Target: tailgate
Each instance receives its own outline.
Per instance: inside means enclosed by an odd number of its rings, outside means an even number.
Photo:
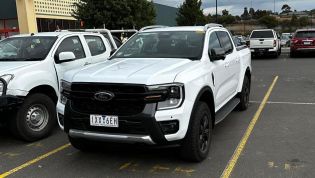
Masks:
[[[274,46],[274,39],[250,39],[250,48],[273,48]]]

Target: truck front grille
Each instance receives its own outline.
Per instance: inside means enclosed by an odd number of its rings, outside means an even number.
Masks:
[[[71,87],[70,97],[71,101],[71,108],[75,111],[82,113],[91,114],[114,115],[123,116],[127,116],[136,115],[142,112],[145,106],[144,95],[145,97],[146,89],[144,85],[124,84],[103,84],[87,83],[89,84],[81,83],[74,83]],[[112,100],[108,101],[97,101],[94,97],[95,93],[105,91],[113,93],[115,96]]]

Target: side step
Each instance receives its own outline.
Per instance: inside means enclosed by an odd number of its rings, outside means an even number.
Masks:
[[[228,115],[228,114],[232,112],[236,106],[240,103],[240,99],[239,98],[235,98],[231,100],[224,106],[218,111],[216,113],[215,120],[215,124],[217,124],[224,120]]]

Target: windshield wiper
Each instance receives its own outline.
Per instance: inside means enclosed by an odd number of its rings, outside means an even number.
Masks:
[[[27,58],[23,59],[23,61],[39,61],[44,59],[42,58]]]

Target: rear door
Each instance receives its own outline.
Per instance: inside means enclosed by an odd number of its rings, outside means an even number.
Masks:
[[[237,87],[238,81],[236,81],[238,77],[237,74],[237,65],[234,60],[236,60],[238,56],[235,56],[234,50],[231,38],[229,37],[228,32],[224,31],[216,31],[218,32],[213,32],[210,34],[209,45],[209,50],[216,48],[224,48],[226,52],[226,58],[223,60],[214,61],[211,63],[215,66],[213,72],[213,76],[215,89],[214,93],[215,97],[215,103],[216,107],[219,107],[223,105],[227,100],[229,98],[233,96],[235,92]]]
[[[250,48],[273,48],[274,46],[274,42],[275,38],[274,34],[272,30],[261,30],[257,31],[253,31],[250,37]]]
[[[95,63],[104,61],[108,59],[110,55],[111,49],[110,45],[109,44],[103,36],[91,35],[84,35],[84,39],[87,45],[87,46],[89,53],[89,63]]]
[[[227,74],[229,78],[228,78],[227,82],[228,86],[228,93],[229,97],[235,94],[236,91],[238,86],[240,73],[240,58],[239,54],[234,46],[232,41],[232,37],[230,35],[227,31],[218,31],[217,34],[219,38],[221,45],[225,50],[226,51],[225,66],[225,70],[227,70]]]
[[[57,73],[59,81],[63,78],[64,73],[70,70],[84,66],[89,62],[86,56],[86,52],[83,47],[82,42],[79,36],[75,35],[73,36],[67,37],[61,41],[61,42],[54,53],[55,63],[56,61],[55,66]],[[61,52],[73,52],[75,56],[75,59],[71,61],[66,62],[58,63],[58,57]]]

